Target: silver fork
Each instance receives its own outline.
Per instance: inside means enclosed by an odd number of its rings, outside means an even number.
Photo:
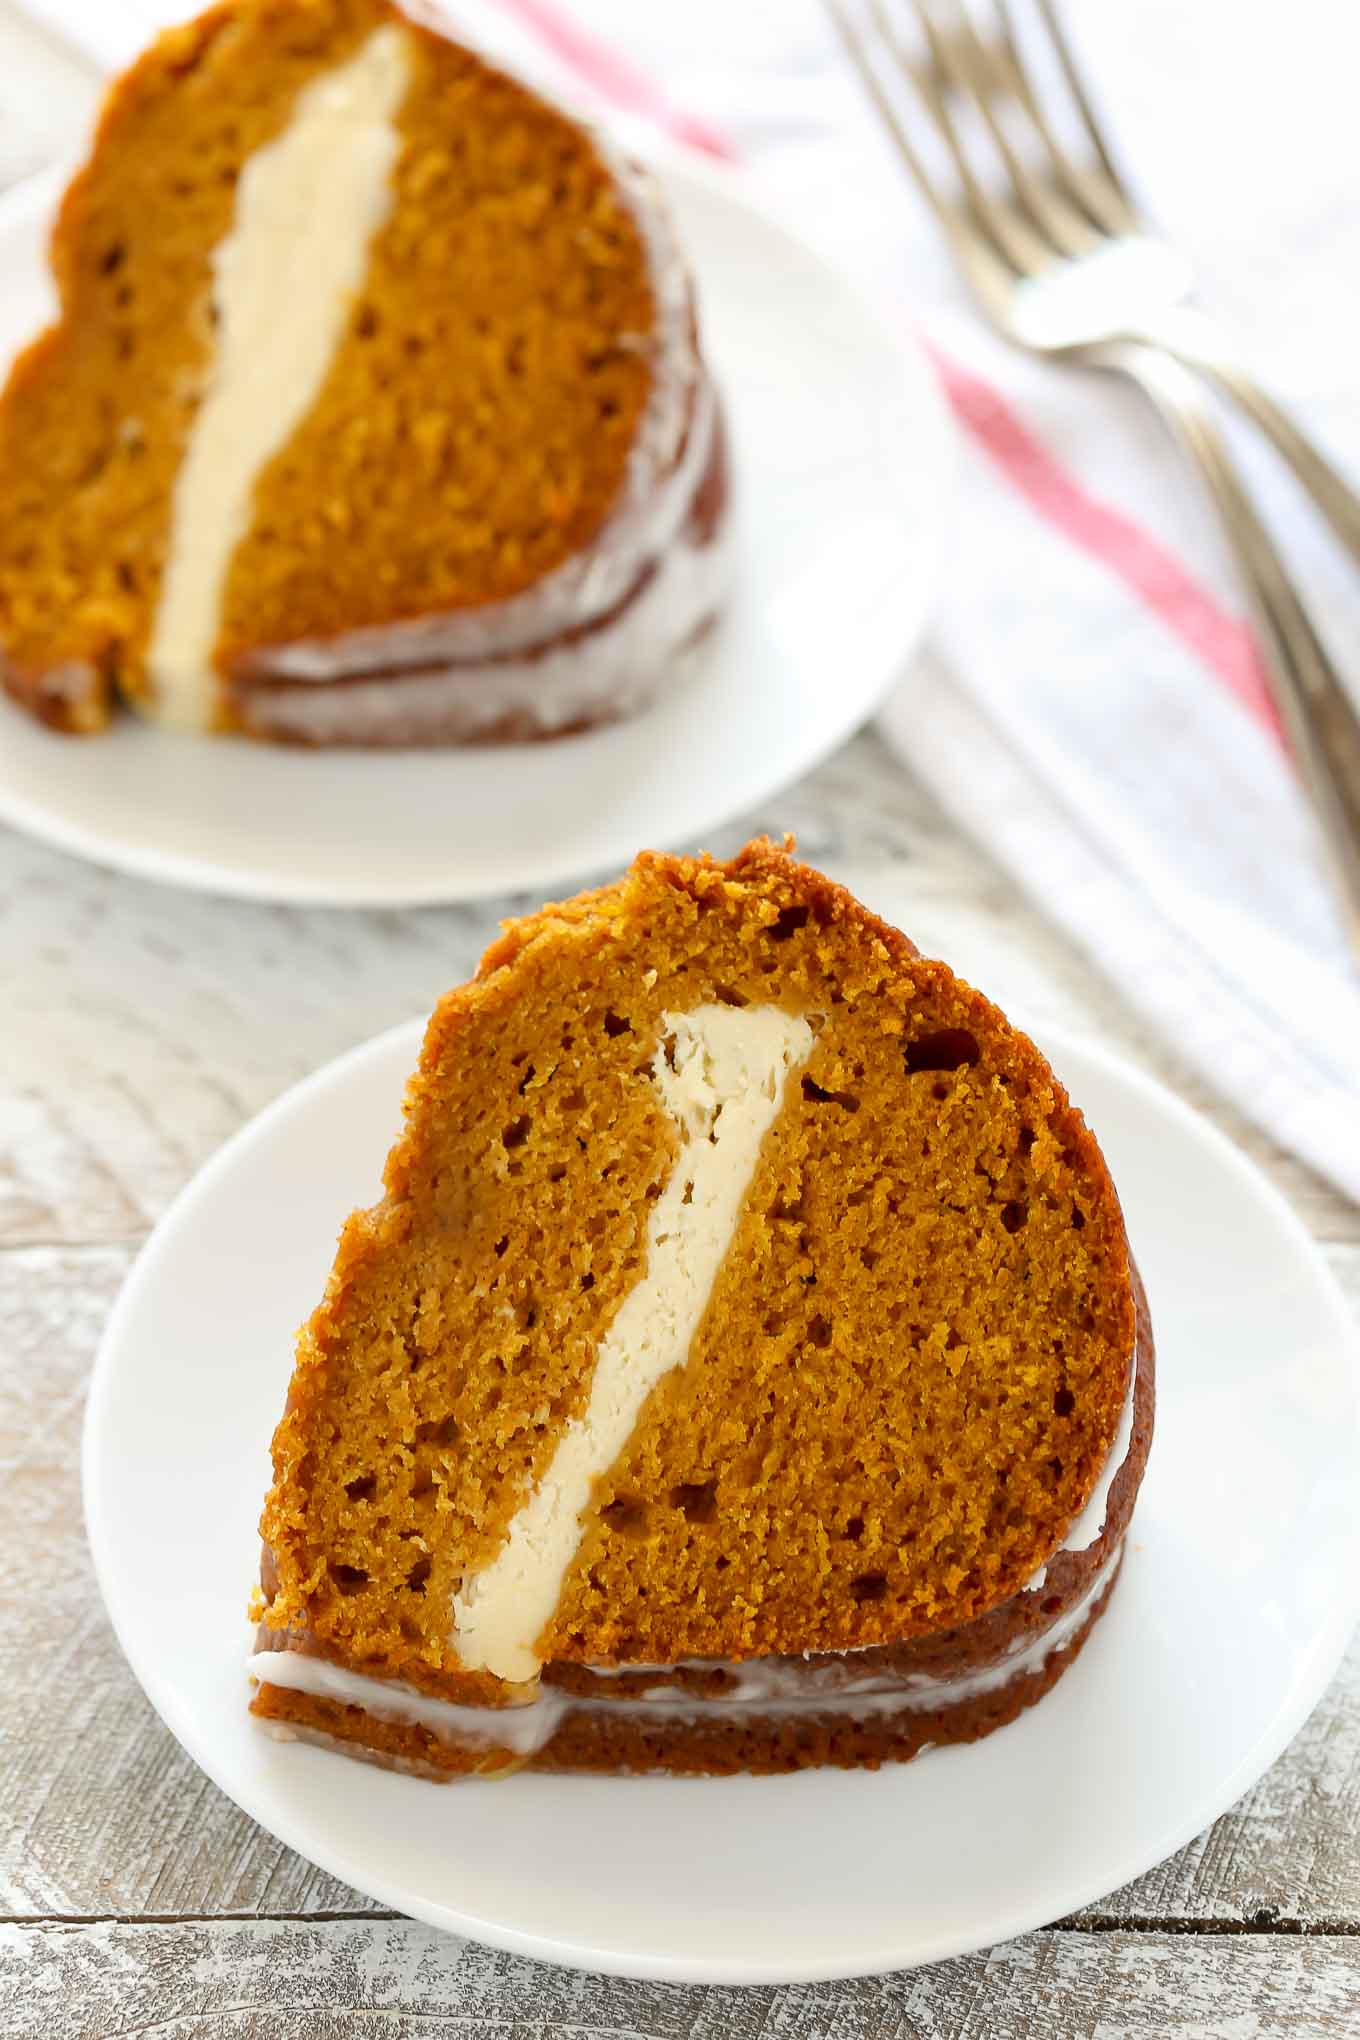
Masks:
[[[1346,937],[1360,958],[1360,717],[1320,641],[1283,560],[1256,510],[1194,371],[1216,383],[1269,436],[1353,556],[1360,561],[1360,499],[1276,402],[1237,364],[1203,317],[1183,303],[1192,281],[1187,262],[1143,222],[1104,140],[1050,0],[1035,1],[1067,88],[1069,118],[1083,138],[1077,150],[1065,146],[1022,51],[1007,0],[994,0],[983,25],[961,0],[827,0],[846,47],[915,179],[946,232],[953,254],[991,322],[1006,338],[1035,353],[1120,371],[1139,383],[1202,476],[1242,579],[1261,642],[1271,694],[1322,834]],[[942,147],[948,168],[942,176],[927,165],[925,135]],[[904,25],[914,16],[921,35],[913,48]]]

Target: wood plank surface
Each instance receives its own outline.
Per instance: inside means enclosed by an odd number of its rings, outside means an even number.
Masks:
[[[77,1248],[36,1247],[0,1253],[0,1342],[5,1388],[0,1414],[0,1650],[10,1670],[5,1732],[24,1760],[0,1767],[0,1915],[35,1916],[254,1914],[377,1910],[262,1832],[207,1781],[166,1732],[131,1677],[102,1611],[80,1520],[79,1437],[85,1384],[102,1323],[132,1256],[126,1245]],[[1360,1926],[1360,1644],[1358,1639],[1340,1675],[1292,1747],[1245,1798],[1190,1847],[1078,1918],[1079,1922],[1251,1924],[1263,1915],[1281,1926]],[[1332,1264],[1360,1307],[1360,1246],[1332,1249]]]
[[[199,1164],[246,1118],[318,1064],[395,1022],[427,1012],[441,992],[467,975],[501,917],[539,904],[527,894],[467,907],[355,913],[262,906],[181,891],[101,871],[7,832],[0,839],[0,946],[17,964],[5,995],[3,1084],[0,1088],[0,1245],[140,1238]],[[708,847],[729,854],[753,832],[796,830],[802,852],[896,917],[925,951],[945,951],[958,969],[1036,1025],[1047,1019],[1096,1034],[1206,1111],[1263,1166],[1320,1238],[1360,1240],[1360,1214],[1314,1174],[1216,1099],[1025,899],[1017,885],[950,828],[931,799],[867,732],[779,799],[709,836]]]
[[[373,1914],[355,1894],[286,1850],[230,1805],[177,1749],[134,1684],[103,1618],[80,1526],[78,1485],[80,1400],[102,1321],[136,1244],[197,1165],[254,1111],[328,1056],[428,1006],[447,985],[467,973],[499,916],[531,902],[360,916],[269,908],[172,892],[102,873],[17,837],[0,836],[0,948],[19,965],[4,1018],[4,1081],[0,1084],[0,1352],[6,1482],[0,1498],[0,1635],[12,1670],[7,1724],[24,1759],[0,1771],[0,1907],[16,1920],[195,1917],[211,1943],[215,1916]],[[806,849],[1040,1025],[1045,1019],[1099,1033],[1206,1109],[1254,1155],[1328,1244],[1340,1279],[1360,1308],[1358,1214],[1289,1158],[1226,1112],[1124,1011],[1118,999],[995,871],[943,823],[872,737],[861,737],[771,811],[722,831],[714,847],[726,850],[750,830],[795,825]],[[1103,1980],[1111,1960],[1105,1929],[1259,1928],[1274,1931],[1280,1974],[1304,1989],[1305,1966],[1321,1960],[1290,1930],[1360,1927],[1360,1649],[1291,1749],[1243,1801],[1177,1857],[1073,1921],[1045,1955],[1043,1974],[1061,1979],[1085,1963]],[[95,2034],[108,2014],[90,1980],[96,1968],[78,1967],[66,2031]],[[1001,2021],[1028,1971],[987,1968],[987,2021]],[[329,2031],[370,2031],[377,2012],[328,2007]],[[1136,1969],[1133,2003],[1190,1956],[1178,1940],[1172,1969]],[[85,1935],[32,1944],[87,1964]],[[480,2030],[514,2030],[514,1997]],[[1073,2000],[1089,2012],[1106,1983]]]
[[[1000,2040],[1353,2040],[1360,1989],[1360,1941],[1326,1934],[1286,1943],[1276,1936],[1039,1932],[989,1952],[885,1978],[771,1990],[644,1984],[550,1968],[445,1937],[407,1921],[225,1922],[0,1926],[0,2016],[12,2040],[42,2040],[77,2029],[65,2023],[73,2001],[100,2036],[156,2035],[166,2040],[276,2040],[300,2034],[333,2040],[541,2040],[549,2034],[584,2040]]]
[[[608,2034],[646,2040],[965,2040],[1114,2040],[1208,2035],[1233,2040],[1360,2034],[1360,1640],[1306,1727],[1262,1781],[1191,1846],[1072,1920],[987,1953],[886,1979],[794,1989],[740,1991],[640,1984],[541,1967],[397,1919],[293,1855],[222,1798],[165,1732],[128,1671],[102,1610],[81,1523],[78,1452],[85,1385],[104,1319],[139,1243],[203,1159],[271,1098],[331,1056],[429,1006],[474,963],[500,916],[537,905],[528,895],[464,908],[350,914],[273,908],[175,891],[107,873],[0,828],[0,1639],[7,1675],[0,1726],[0,2035],[60,2040],[152,2033],[182,2040],[286,2036],[556,2040]],[[866,733],[787,793],[708,839],[723,854],[756,831],[796,829],[803,850],[1037,1028],[1054,1023],[1096,1034],[1208,1114],[1258,1162],[1319,1240],[1360,1318],[1360,1212],[1225,1105],[1047,923],[1018,885],[947,823],[928,794]],[[0,0],[0,184],[71,151],[96,90],[89,71]]]

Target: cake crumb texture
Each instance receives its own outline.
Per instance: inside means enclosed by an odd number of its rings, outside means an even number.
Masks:
[[[818,1036],[771,1129],[689,1359],[654,1389],[628,1446],[599,1484],[554,1617],[538,1642],[545,1662],[648,1663],[859,1647],[904,1640],[972,1620],[1015,1593],[1059,1543],[1105,1462],[1130,1380],[1135,1308],[1122,1217],[1099,1149],[1042,1057],[986,1000],[787,852],[760,841],[729,863],[644,854],[621,882],[507,926],[469,985],[446,996],[432,1018],[379,1205],[346,1225],[326,1297],[302,1337],[264,1516],[266,1625],[341,1661],[469,1700],[504,1697],[498,1682],[459,1667],[449,1613],[462,1578],[490,1560],[568,1420],[585,1406],[595,1348],[642,1268],[648,1214],[677,1151],[651,1070],[665,1044],[663,1016],[711,1002],[774,1004],[809,1018]]]
[[[640,227],[590,138],[569,117],[384,0],[230,0],[164,35],[111,90],[88,164],[66,194],[51,246],[61,318],[19,357],[0,401],[0,670],[12,695],[52,725],[78,733],[103,727],[118,695],[146,697],[145,656],[169,543],[173,484],[213,359],[212,252],[230,231],[242,164],[282,132],[305,85],[344,62],[382,24],[397,23],[410,46],[411,81],[400,107],[394,202],[327,379],[302,425],[258,475],[251,523],[227,573],[216,665],[263,645],[500,602],[533,585],[594,538],[619,495],[651,384],[652,282]],[[296,274],[279,277],[279,317],[307,282],[303,250]]]

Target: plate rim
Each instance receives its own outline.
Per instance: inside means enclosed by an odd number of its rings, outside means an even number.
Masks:
[[[668,831],[656,848],[676,849],[763,806],[818,767],[878,713],[922,642],[940,590],[945,538],[957,510],[962,466],[959,435],[928,352],[908,320],[893,317],[889,306],[765,200],[747,171],[717,163],[656,136],[627,134],[627,151],[643,158],[668,190],[671,180],[716,199],[833,280],[844,303],[895,353],[933,495],[931,515],[910,527],[920,593],[908,609],[893,664],[869,697],[833,707],[791,776],[779,763],[764,771],[753,757],[748,781],[696,810],[679,837]],[[585,882],[596,870],[621,859],[592,851],[588,863],[546,853],[532,873],[439,876],[436,865],[424,880],[375,881],[353,874],[340,883],[284,870],[242,870],[222,860],[136,841],[112,843],[73,813],[27,796],[23,786],[0,783],[0,823],[101,868],[199,893],[272,904],[341,911],[463,905],[526,889],[545,893]],[[0,196],[0,274],[5,267],[4,236],[51,213],[78,162],[46,168]],[[598,734],[565,740],[564,770],[569,769],[570,746]],[[0,694],[0,713],[23,713]],[[705,288],[702,265],[695,263],[700,294]],[[382,753],[361,749],[356,755],[381,759]],[[164,741],[164,732],[146,731],[147,737]]]
[[[1296,1665],[1287,1700],[1225,1778],[1148,1843],[1123,1855],[1113,1875],[1104,1867],[1095,1890],[1076,1864],[1062,1889],[1046,1887],[1042,1903],[1020,1902],[979,1940],[975,1928],[944,1932],[918,1945],[844,1960],[824,1951],[772,1964],[736,1958],[654,1952],[648,1957],[508,1926],[404,1890],[381,1875],[356,1878],[354,1866],[288,1817],[265,1816],[222,1775],[209,1737],[200,1738],[158,1676],[130,1647],[105,1524],[114,1511],[103,1490],[99,1432],[114,1385],[117,1349],[137,1311],[142,1288],[196,1200],[212,1190],[245,1150],[315,1092],[340,1082],[359,1065],[409,1050],[412,1064],[427,1022],[410,1018],[358,1044],[285,1089],[218,1148],[174,1198],[139,1251],[110,1313],[91,1372],[82,1432],[81,1483],[87,1539],[104,1607],[130,1670],[165,1727],[216,1787],[263,1830],[336,1879],[426,1925],[511,1953],[573,1969],[650,1981],[715,1985],[780,1985],[841,1981],[887,1974],[973,1953],[1038,1929],[1122,1887],[1186,1845],[1241,1799],[1294,1739],[1334,1678],[1360,1615],[1360,1567],[1352,1569],[1350,1594],[1333,1597],[1326,1622]],[[1346,1357],[1356,1443],[1360,1443],[1360,1342],[1343,1293],[1314,1239],[1283,1194],[1225,1133],[1148,1072],[1081,1030],[1044,1022],[1034,1028],[1041,1049],[1061,1070],[1064,1059],[1086,1059],[1144,1103],[1168,1114],[1186,1138],[1200,1142],[1264,1208],[1299,1252],[1335,1324],[1338,1352]],[[1360,1520],[1352,1518],[1351,1537],[1360,1555]]]

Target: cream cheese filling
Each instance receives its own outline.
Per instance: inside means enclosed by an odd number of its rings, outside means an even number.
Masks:
[[[212,727],[219,702],[213,666],[224,588],[233,553],[248,527],[254,486],[264,466],[296,429],[321,390],[367,267],[370,244],[392,206],[391,174],[401,142],[395,123],[409,80],[409,39],[401,28],[387,24],[368,37],[353,57],[304,88],[284,132],[249,158],[241,170],[232,227],[212,256],[216,344],[204,395],[192,425],[174,490],[164,575],[149,642],[150,716],[169,726],[197,732]]]
[[[587,1407],[565,1429],[543,1476],[511,1521],[507,1539],[490,1564],[464,1581],[453,1601],[454,1646],[463,1665],[518,1683],[535,1679],[541,1665],[534,1644],[557,1607],[564,1578],[577,1550],[593,1485],[626,1447],[648,1395],[665,1374],[685,1361],[743,1207],[763,1139],[779,1110],[787,1078],[809,1055],[815,1038],[808,1021],[774,1007],[710,1004],[663,1016],[663,1039],[653,1064],[653,1080],[679,1135],[679,1150],[664,1189],[650,1211],[644,1272],[620,1307],[597,1351]]]

